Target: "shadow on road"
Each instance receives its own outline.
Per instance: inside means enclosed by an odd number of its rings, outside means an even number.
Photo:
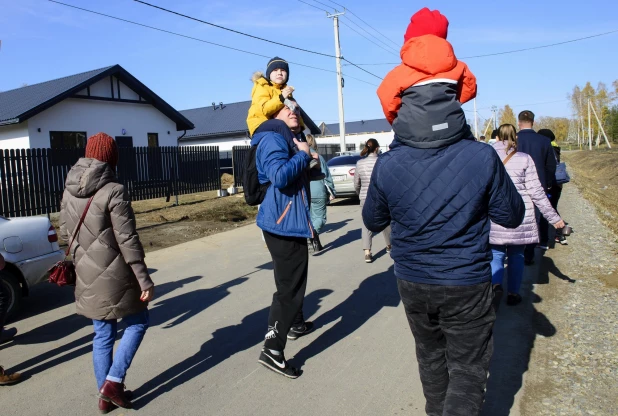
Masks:
[[[355,206],[360,204],[360,201],[358,197],[352,197],[348,198],[345,198],[337,199],[329,204],[332,206]]]
[[[324,249],[314,256],[321,256],[327,252],[346,245],[350,243],[356,242],[361,240],[361,229],[350,230],[345,234],[339,237],[333,241],[324,245]]]
[[[577,280],[572,279],[568,276],[562,273],[557,267],[554,262],[552,258],[543,256],[541,260],[540,268],[539,273],[538,284],[549,284],[549,273],[560,279],[566,281],[570,283],[575,283]]]
[[[351,295],[337,306],[321,315],[313,321],[317,330],[335,321],[340,320],[310,344],[298,352],[291,361],[299,368],[303,366],[307,360],[318,355],[356,331],[384,307],[398,307],[400,300],[392,265],[387,271],[368,277],[359,286]]]
[[[336,223],[328,223],[323,227],[321,232],[320,235],[336,231],[344,227],[353,220],[347,219]]]
[[[497,317],[494,329],[494,351],[490,367],[490,371],[484,407],[481,416],[508,416],[514,403],[516,394],[521,390],[523,383],[523,375],[527,371],[531,353],[537,336],[550,337],[556,334],[556,329],[545,315],[536,309],[535,304],[542,302],[542,298],[533,292],[533,284],[540,283],[543,268],[532,266],[526,269],[520,292],[523,298],[523,302],[516,306],[510,306],[500,303],[501,299],[495,299],[497,310]],[[541,259],[537,250],[536,261],[548,259],[553,263],[549,258]]]
[[[21,363],[10,370],[15,371],[21,371],[27,375],[39,373],[91,352],[92,348],[91,344],[94,334],[89,334],[78,339],[50,350],[40,355]],[[223,284],[214,288],[201,291],[188,292],[190,294],[199,293],[189,299],[189,303],[195,301],[198,305],[173,306],[157,311],[159,304],[155,304],[151,311],[151,326],[157,325],[174,318],[178,317],[174,324],[181,321],[183,322],[225,297],[229,292]],[[56,342],[84,328],[92,326],[92,321],[82,316],[73,314],[41,326],[23,334],[18,335],[14,340],[15,344],[27,345]],[[202,278],[202,276],[193,276],[180,280],[161,284],[156,286],[156,296],[161,297],[181,288]],[[232,281],[230,287],[248,279],[239,278],[240,282]],[[123,328],[118,333],[117,338],[122,338]],[[166,299],[159,303],[167,302]]]
[[[133,402],[135,409],[142,408],[155,399],[191,380],[236,354],[255,346],[263,341],[270,307],[266,307],[245,317],[241,323],[218,329],[212,334],[212,338],[203,344],[197,353],[164,371],[134,391],[134,396],[139,398]],[[304,302],[304,311],[306,316],[312,316],[320,307],[320,301],[333,292],[329,289],[320,289],[306,295]],[[259,352],[256,348],[256,367]]]

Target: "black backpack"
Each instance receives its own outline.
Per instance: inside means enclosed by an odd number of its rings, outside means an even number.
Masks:
[[[246,203],[251,206],[256,206],[262,203],[266,195],[266,193],[271,183],[263,184],[259,183],[256,161],[257,145],[254,145],[249,149],[244,162],[243,183],[244,195]]]

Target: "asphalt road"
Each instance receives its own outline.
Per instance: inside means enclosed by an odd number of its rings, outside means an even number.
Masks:
[[[409,330],[397,291],[390,258],[385,252],[382,236],[374,238],[375,263],[364,264],[360,240],[360,214],[358,205],[348,204],[329,208],[329,226],[321,239],[327,250],[311,258],[305,309],[306,318],[315,322],[317,329],[310,335],[288,343],[285,356],[304,372],[298,380],[290,380],[269,371],[257,363],[267,323],[268,309],[274,288],[270,256],[261,239],[257,227],[252,225],[151,253],[146,260],[156,284],[156,299],[151,305],[151,326],[127,376],[126,385],[135,392],[135,411],[116,410],[113,414],[180,415],[423,415],[425,403],[418,375],[413,338]],[[7,368],[24,373],[27,379],[18,385],[0,388],[0,407],[3,415],[87,415],[97,413],[96,385],[91,364],[92,325],[90,321],[74,314],[71,289],[42,284],[25,302],[21,319],[13,324],[21,332],[14,342],[0,347],[0,363]],[[490,391],[492,414],[519,414],[515,394],[521,390],[522,371],[512,375],[505,373],[499,384]],[[512,340],[510,319],[506,319],[496,329],[508,340],[509,360],[517,359],[517,341]]]

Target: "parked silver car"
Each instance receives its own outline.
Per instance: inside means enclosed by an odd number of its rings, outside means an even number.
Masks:
[[[356,164],[361,157],[358,153],[353,155],[344,155],[336,157],[327,162],[328,167],[334,182],[337,197],[357,197],[354,186],[354,176]]]
[[[58,237],[55,229],[47,218],[40,216],[8,219],[0,215],[0,254],[4,257],[6,264],[5,268],[0,274],[0,282],[10,294],[8,313],[12,315],[18,311],[22,297],[27,295],[31,287],[45,280],[48,276],[48,270],[56,263],[64,259],[64,251],[59,249]]]

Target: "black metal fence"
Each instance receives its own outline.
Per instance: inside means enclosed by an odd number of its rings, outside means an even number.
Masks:
[[[132,201],[172,196],[220,189],[219,147],[196,147],[156,147],[120,148],[119,162],[117,171],[118,181],[125,186]],[[0,151],[0,193],[1,199],[0,210],[5,217],[14,217],[47,214],[59,211],[67,173],[80,157],[84,157],[85,149],[16,149]]]
[[[232,152],[233,171],[234,181],[234,187],[242,187],[243,185],[242,177],[243,177],[245,163],[245,159],[251,146],[234,146]]]
[[[233,175],[233,152],[231,151],[227,151],[225,152],[219,152],[220,156],[219,155],[220,163],[220,169],[222,173],[227,173]]]

